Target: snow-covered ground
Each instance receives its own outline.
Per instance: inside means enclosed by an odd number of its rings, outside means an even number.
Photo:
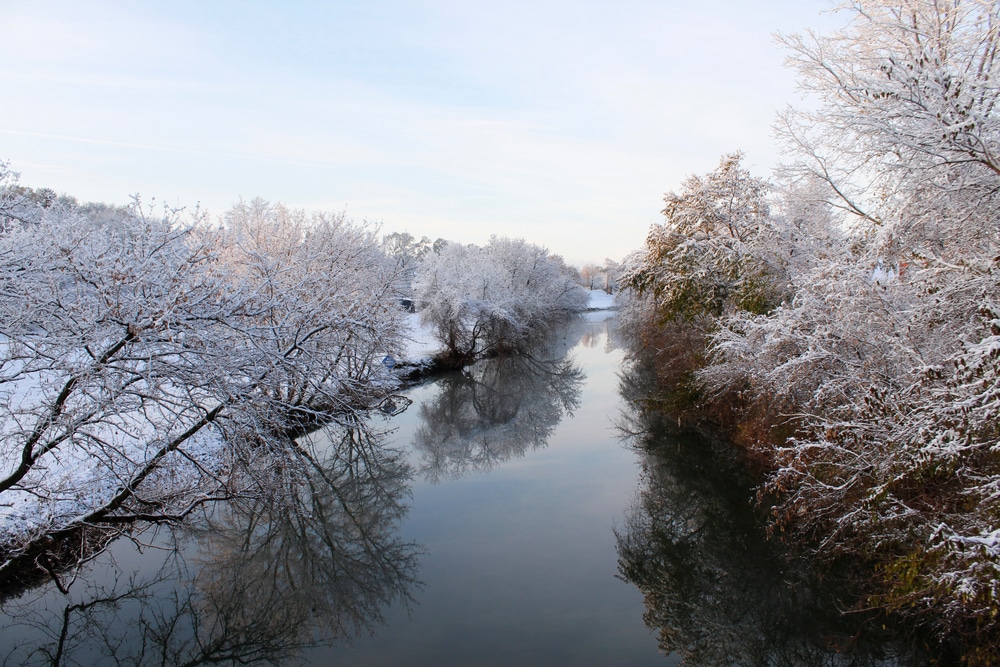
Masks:
[[[589,300],[587,310],[591,311],[610,310],[614,310],[616,306],[614,295],[606,293],[602,290],[589,290]]]
[[[601,322],[614,314],[611,311],[617,310],[617,306],[614,296],[607,293],[601,290],[590,290],[589,295],[588,309],[582,315],[585,320],[589,322]]]
[[[409,363],[419,363],[432,357],[443,348],[435,339],[430,328],[421,325],[419,313],[409,313],[406,318],[405,361]]]

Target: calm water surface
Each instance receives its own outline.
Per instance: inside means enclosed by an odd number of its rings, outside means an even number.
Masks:
[[[825,599],[771,552],[760,537],[739,472],[697,441],[665,435],[653,412],[645,412],[642,379],[625,372],[608,314],[593,314],[560,332],[549,347],[526,358],[493,359],[408,391],[409,409],[385,422],[375,436],[345,429],[315,433],[299,457],[292,481],[214,509],[184,527],[150,527],[135,540],[121,539],[77,574],[62,573],[61,591],[51,584],[4,594],[0,651],[9,665],[300,663],[358,665],[870,665],[909,664],[890,646],[856,652],[846,631],[821,610]],[[629,446],[622,443],[622,427],[638,433]]]
[[[499,359],[410,392],[415,404],[398,419],[397,443],[410,445],[409,460],[415,470],[411,508],[401,525],[401,534],[423,546],[418,576],[423,583],[409,609],[394,607],[374,636],[355,639],[352,646],[313,652],[317,662],[336,659],[346,664],[493,665],[529,664],[574,665],[664,665],[654,634],[644,626],[642,593],[618,578],[615,531],[633,497],[639,465],[636,454],[623,447],[613,425],[621,410],[617,374],[623,354],[609,343],[606,321],[596,321],[573,328],[563,336],[563,349],[547,355],[554,365]]]

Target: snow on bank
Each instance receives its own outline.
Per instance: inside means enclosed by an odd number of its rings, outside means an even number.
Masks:
[[[589,298],[587,310],[581,314],[584,320],[591,323],[602,322],[614,316],[615,312],[618,308],[614,296],[607,293],[601,290],[591,290],[588,294]]]
[[[431,328],[421,324],[419,314],[411,313],[406,316],[404,334],[405,338],[404,361],[415,364],[431,358],[443,349],[440,343],[434,338]]]
[[[587,309],[589,311],[613,310],[617,309],[614,295],[606,293],[602,290],[590,290],[588,294],[589,298]]]

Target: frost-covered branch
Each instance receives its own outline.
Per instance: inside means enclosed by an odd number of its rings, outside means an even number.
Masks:
[[[257,200],[232,208],[221,227],[172,211],[158,218],[139,206],[92,216],[85,207],[52,206],[39,213],[37,224],[10,227],[0,237],[0,442],[0,546],[6,556],[26,553],[41,535],[75,525],[120,523],[128,517],[177,515],[225,480],[220,472],[237,442],[268,448],[300,423],[361,414],[386,396],[398,382],[379,361],[399,348],[401,315],[395,303],[397,272],[379,248],[374,230],[351,223],[339,215],[307,215]]]

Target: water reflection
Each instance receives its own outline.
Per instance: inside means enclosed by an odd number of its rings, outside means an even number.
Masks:
[[[621,424],[635,450],[644,456],[637,497],[616,534],[620,575],[644,594],[646,626],[657,632],[661,651],[675,654],[684,665],[769,665],[778,666],[923,664],[923,660],[910,649],[888,643],[874,635],[875,620],[839,614],[837,591],[817,580],[802,563],[797,565],[766,540],[750,502],[752,495],[745,465],[725,443],[712,443],[696,436],[678,434],[656,409],[650,381],[637,364],[622,375],[621,390],[629,409]]]
[[[578,406],[581,388],[585,379],[583,371],[566,353],[587,330],[578,327],[574,336],[567,335],[527,355],[497,357],[481,361],[461,371],[444,376],[436,382],[437,394],[420,406],[421,423],[414,436],[413,445],[421,457],[420,473],[431,482],[460,477],[471,472],[485,472],[532,449],[543,447],[564,415],[571,415]]]
[[[397,538],[398,523],[405,513],[411,472],[399,452],[385,448],[371,432],[337,427],[299,443],[291,442],[280,460],[261,452],[259,459],[234,467],[229,484],[240,491],[232,502],[213,507],[187,528],[153,527],[129,541],[121,541],[73,580],[64,579],[61,590],[48,585],[4,603],[1,633],[5,665],[89,665],[93,664],[170,665],[288,663],[306,646],[346,639],[381,624],[383,609],[395,602],[407,602],[414,584],[418,548]]]

